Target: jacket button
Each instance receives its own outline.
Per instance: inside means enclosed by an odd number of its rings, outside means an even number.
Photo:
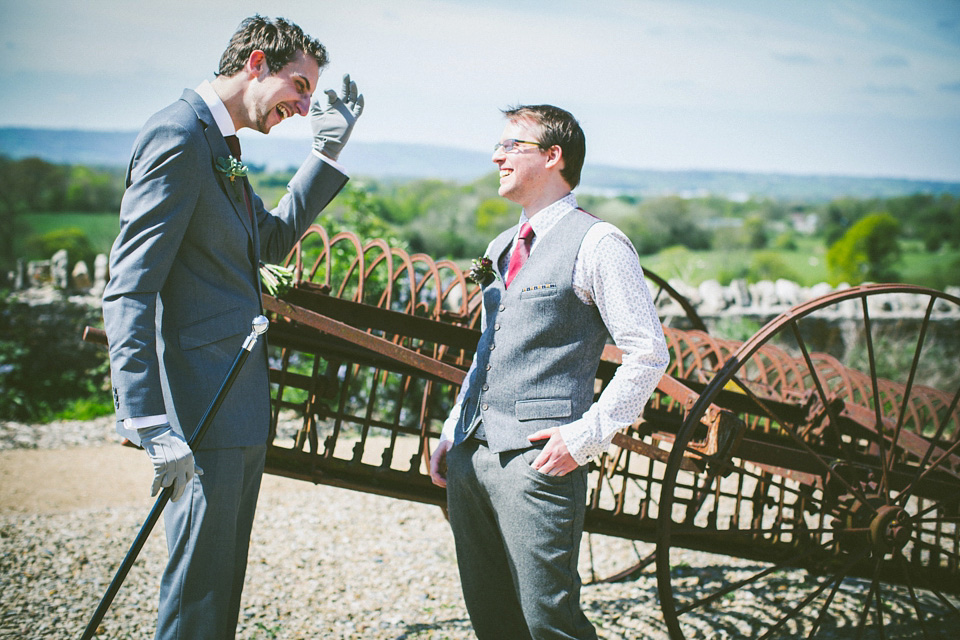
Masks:
[[[482,387],[482,390],[485,391],[489,390],[489,386],[488,384],[484,384]]]
[[[492,352],[495,348],[495,344],[491,344],[490,347],[490,349]]]
[[[494,325],[494,329],[496,330],[499,330],[501,327],[499,323],[497,323]]]
[[[484,411],[488,410],[489,407],[488,404],[484,403],[481,408]]]
[[[499,306],[499,310],[502,311],[504,311],[506,307],[502,304]]]
[[[487,371],[491,370],[492,366],[489,364],[488,363],[485,367],[485,368]]]

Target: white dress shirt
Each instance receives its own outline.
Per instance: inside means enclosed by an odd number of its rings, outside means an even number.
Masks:
[[[669,362],[669,355],[660,323],[635,250],[624,234],[612,224],[601,221],[591,226],[583,239],[573,267],[572,282],[575,293],[583,303],[596,306],[614,342],[623,352],[622,363],[597,401],[578,419],[559,428],[564,442],[575,461],[581,466],[606,451],[614,434],[634,422],[655,389]],[[571,193],[528,218],[525,210],[521,213],[520,225],[529,221],[535,233],[530,254],[537,250],[538,240],[548,234],[562,217],[577,207],[576,195]],[[452,441],[467,389],[464,384],[449,416],[444,423],[441,439]],[[513,249],[506,252],[498,267],[504,275]],[[481,315],[481,331],[486,328],[486,317]],[[469,380],[473,365],[464,380]],[[518,241],[515,235],[512,246]]]

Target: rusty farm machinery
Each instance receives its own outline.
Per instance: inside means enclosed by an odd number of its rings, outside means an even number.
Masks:
[[[646,274],[658,307],[677,310],[662,316],[672,364],[639,418],[590,469],[586,534],[645,544],[648,550],[592,581],[629,579],[644,571],[655,571],[664,621],[672,639],[700,637],[703,619],[737,638],[739,620],[724,611],[725,602],[764,589],[768,577],[792,568],[806,570],[800,596],[750,621],[751,636],[773,638],[818,637],[840,601],[856,590],[857,612],[849,633],[883,634],[884,618],[895,601],[925,637],[946,619],[960,625],[960,363],[955,349],[960,321],[960,298],[913,285],[866,285],[837,291],[785,310],[746,340],[728,340],[709,333],[694,307],[661,278]],[[427,461],[470,362],[479,336],[479,290],[454,263],[406,253],[377,239],[365,243],[347,231],[332,236],[314,224],[288,257],[295,285],[280,297],[262,297],[268,317],[273,411],[266,471],[291,478],[443,506],[445,493],[429,481]],[[689,551],[750,561],[702,572],[688,562]],[[599,394],[619,364],[619,350],[608,344],[597,373],[595,391]]]

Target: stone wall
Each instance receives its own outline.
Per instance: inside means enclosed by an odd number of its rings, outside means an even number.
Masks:
[[[98,306],[108,278],[108,257],[104,254],[100,254],[95,257],[92,275],[88,266],[84,261],[78,261],[71,270],[67,250],[59,250],[49,260],[27,261],[23,259],[18,260],[16,270],[10,278],[16,296],[25,301],[33,303],[46,303],[58,298],[68,297],[75,298],[77,302],[84,302]]]
[[[835,287],[824,282],[807,288],[789,280],[763,281],[751,284],[742,279],[725,286],[714,280],[708,280],[696,287],[688,285],[678,280],[672,280],[668,283],[692,304],[700,316],[709,324],[709,320],[726,317],[748,317],[764,321],[771,319],[797,305],[851,287],[845,283]],[[870,297],[868,307],[872,317],[922,317],[929,302],[929,296],[904,294],[895,296],[879,295]],[[861,304],[854,300],[849,300],[838,304],[830,310],[838,317],[856,318],[862,316]],[[662,294],[658,302],[658,310],[662,317],[684,316],[683,307]],[[960,305],[944,303],[936,306],[934,310],[934,318],[960,318]],[[960,286],[948,287],[945,293],[960,298]]]

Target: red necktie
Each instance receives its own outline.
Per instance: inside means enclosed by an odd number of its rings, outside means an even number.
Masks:
[[[507,276],[505,283],[505,288],[509,286],[512,281],[529,256],[531,246],[534,235],[533,229],[528,221],[521,226],[519,237],[510,259]]]
[[[232,156],[239,161],[241,158],[241,146],[237,135],[228,135],[224,137]],[[254,224],[254,218],[250,198],[247,187],[247,180],[245,176],[242,179],[244,183],[242,186],[245,204],[247,209],[248,215],[252,225]]]

